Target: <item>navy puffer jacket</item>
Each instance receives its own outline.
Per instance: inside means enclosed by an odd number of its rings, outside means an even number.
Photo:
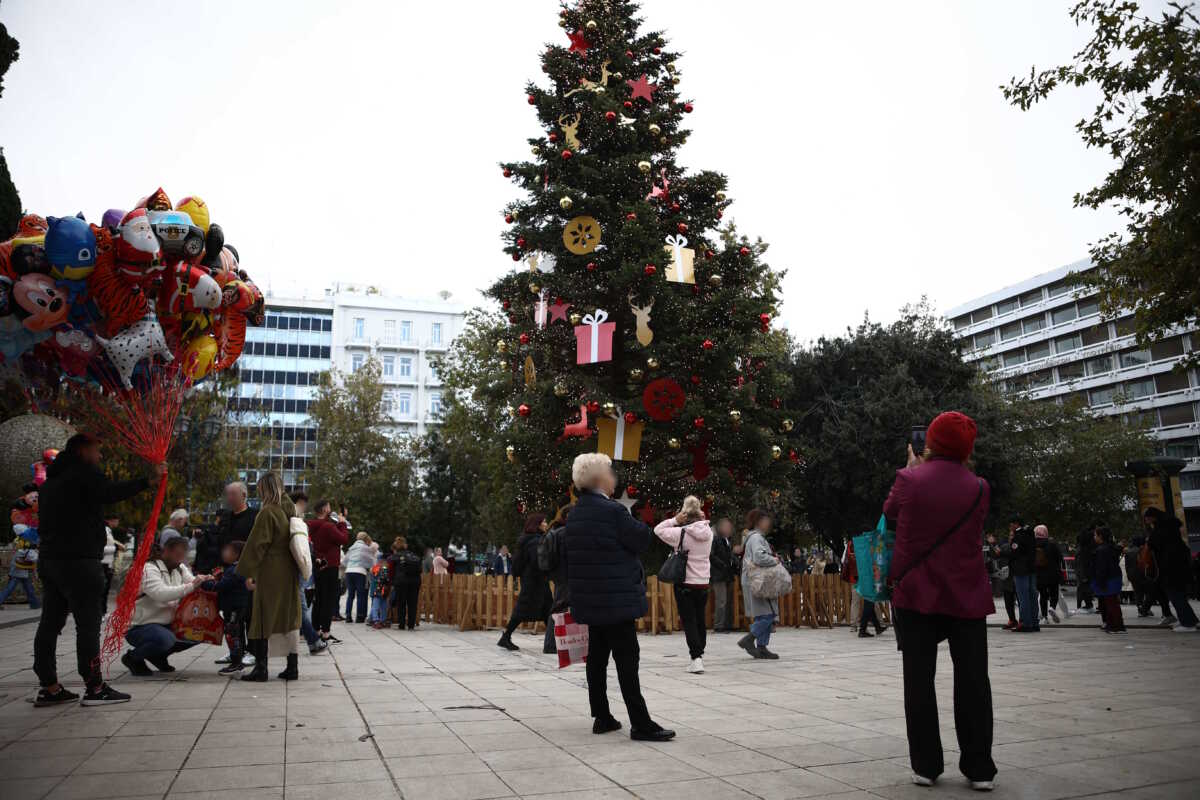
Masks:
[[[565,551],[572,615],[578,622],[594,625],[607,625],[630,621],[644,616],[647,611],[644,571],[639,557],[648,547],[651,540],[651,528],[632,517],[622,505],[595,492],[582,491],[566,522]]]

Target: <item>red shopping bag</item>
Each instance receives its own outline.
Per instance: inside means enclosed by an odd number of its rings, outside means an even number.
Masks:
[[[587,625],[575,622],[570,612],[553,613],[554,631],[560,669],[575,664],[585,663],[587,657],[589,637]]]
[[[177,638],[186,641],[219,645],[223,639],[223,625],[218,610],[215,593],[197,589],[180,600],[172,622],[172,630]]]

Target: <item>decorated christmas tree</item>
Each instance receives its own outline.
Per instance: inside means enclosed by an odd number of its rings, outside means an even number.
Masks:
[[[712,513],[738,513],[751,504],[780,504],[789,473],[801,461],[789,438],[793,425],[780,405],[786,394],[786,336],[770,327],[777,303],[778,277],[760,258],[766,246],[738,236],[721,218],[729,203],[724,175],[713,172],[686,172],[676,161],[677,150],[689,135],[683,124],[693,104],[678,91],[682,73],[662,33],[641,33],[636,4],[622,0],[585,0],[559,11],[566,44],[549,46],[541,59],[550,87],[527,86],[527,101],[537,113],[541,131],[529,141],[532,159],[502,164],[503,171],[526,195],[505,209],[507,251],[517,266],[488,290],[504,307],[508,323],[495,344],[497,358],[489,379],[510,406],[512,421],[500,436],[516,475],[518,510],[552,510],[569,500],[571,462],[578,453],[598,450],[612,456],[621,484],[617,493],[647,521],[674,511],[685,494],[698,494]]]

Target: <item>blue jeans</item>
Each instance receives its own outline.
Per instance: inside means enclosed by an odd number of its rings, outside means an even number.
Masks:
[[[1013,577],[1019,608],[1020,625],[1026,629],[1039,629],[1039,607],[1037,598],[1036,581],[1036,575],[1017,575]]]
[[[311,578],[307,582],[301,581],[299,596],[302,613],[302,618],[300,632],[302,636],[311,648],[318,641],[319,637],[312,624],[311,607],[307,604],[306,599],[305,590],[306,586],[311,585]]]
[[[39,609],[41,605],[36,595],[31,577],[20,577],[10,576],[8,584],[0,592],[0,605],[3,605],[14,590],[19,586],[23,587],[26,596],[31,609]]]
[[[357,603],[357,614],[354,621],[361,623],[365,620],[367,613],[367,587],[368,577],[363,574],[347,572],[345,576],[346,589],[347,593],[344,617],[348,621],[352,618],[351,611]]]
[[[382,623],[387,621],[388,605],[388,595],[385,589],[385,594],[372,597],[369,621],[373,623]]]
[[[162,658],[192,647],[197,643],[178,640],[168,626],[154,623],[130,627],[126,634],[126,640],[132,646],[131,657],[140,661]]]
[[[750,627],[750,632],[755,638],[755,642],[758,647],[764,647],[769,643],[772,625],[775,619],[775,614],[769,613],[767,614],[755,616]]]

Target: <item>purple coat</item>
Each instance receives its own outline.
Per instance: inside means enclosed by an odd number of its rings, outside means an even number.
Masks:
[[[990,501],[990,486],[983,480],[983,493],[973,513],[953,534],[917,566],[913,567],[893,591],[893,604],[898,608],[968,619],[986,618],[995,608],[982,550],[982,532]],[[898,470],[896,480],[884,505],[884,515],[896,524],[896,538],[890,574],[899,575],[924,554],[965,514],[979,493],[979,480],[970,470],[956,462],[944,459],[934,459],[916,466]]]

